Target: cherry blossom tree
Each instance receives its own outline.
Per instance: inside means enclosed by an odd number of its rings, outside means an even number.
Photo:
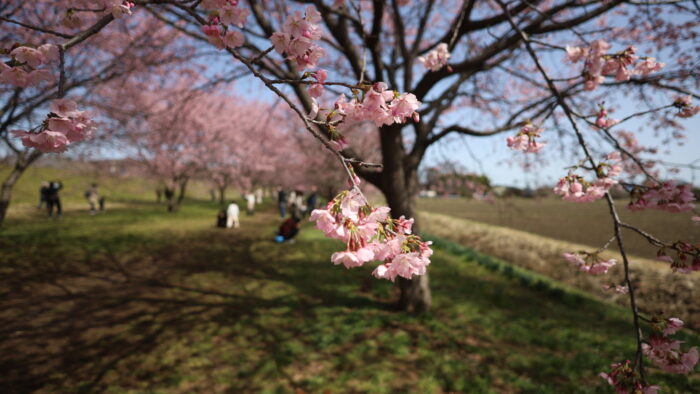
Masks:
[[[419,167],[429,147],[454,135],[481,137],[507,133],[502,144],[519,155],[544,155],[556,143],[574,160],[553,191],[574,204],[605,200],[611,217],[611,240],[596,251],[575,251],[564,258],[579,269],[593,275],[603,275],[618,261],[598,256],[614,242],[619,246],[625,277],[616,289],[628,293],[638,348],[633,361],[615,363],[603,377],[619,392],[655,392],[659,388],[646,382],[643,356],[670,373],[690,373],[698,360],[697,348],[683,350],[679,341],[669,338],[682,324],[678,318],[658,316],[644,317],[638,310],[621,228],[629,229],[659,248],[658,257],[680,274],[700,270],[700,247],[681,241],[665,241],[620,220],[610,189],[621,184],[631,193],[631,209],[656,209],[683,214],[695,209],[688,186],[661,179],[658,165],[625,126],[630,119],[643,119],[650,127],[676,141],[684,135],[680,119],[697,115],[697,59],[690,46],[698,33],[698,8],[689,1],[677,0],[665,2],[608,0],[511,1],[311,0],[268,1],[258,0],[170,0],[136,1],[98,0],[95,25],[58,46],[59,69],[58,98],[64,96],[65,51],[118,18],[124,18],[137,9],[199,44],[191,56],[193,63],[215,49],[239,71],[247,73],[288,106],[307,130],[347,174],[351,186],[310,216],[328,237],[344,240],[347,249],[331,255],[332,262],[350,268],[379,260],[373,276],[399,282],[403,310],[423,313],[432,305],[427,270],[433,250],[420,237],[414,218]],[[167,146],[160,161],[171,163],[184,174],[197,165],[196,146],[207,140],[196,118],[208,110],[193,102],[157,123],[159,128],[180,128],[189,132],[142,136],[155,139],[147,154],[157,156],[156,146]],[[54,49],[37,44],[13,49],[0,77],[3,82],[17,86],[41,83],[49,74],[42,66],[56,57]],[[71,128],[48,125],[16,133],[26,145],[42,151],[60,150],[72,141],[68,131],[83,123],[75,111],[52,113]],[[375,164],[347,143],[353,129],[369,125],[376,132],[381,160]],[[83,1],[55,4],[68,26],[79,25]],[[383,192],[389,207],[372,207],[360,189],[360,177]],[[51,28],[38,21],[10,21],[34,35]],[[641,329],[642,318],[652,323],[652,332],[645,336]],[[629,112],[614,120],[611,113]]]
[[[461,1],[412,2],[398,1],[338,1],[330,3],[321,1],[253,2],[203,2],[196,10],[172,3],[166,8],[147,7],[149,11],[175,23],[183,16],[193,25],[187,33],[223,47],[220,40],[243,24],[245,41],[238,41],[222,52],[242,60],[270,88],[284,83],[292,88],[304,114],[321,110],[315,121],[325,121],[321,128],[332,143],[343,142],[343,131],[360,121],[377,125],[382,156],[382,169],[353,164],[357,174],[383,191],[394,215],[414,216],[418,168],[429,146],[451,135],[486,136],[517,130],[509,141],[510,148],[532,153],[542,149],[540,135],[549,123],[555,129],[562,118],[560,103],[536,68],[525,47],[523,36],[529,39],[537,57],[576,60],[565,47],[605,39],[619,43],[620,55],[602,45],[589,52],[616,60],[605,70],[587,54],[578,57],[594,67],[582,70],[566,64],[555,78],[560,96],[578,108],[577,114],[584,117],[603,100],[600,92],[619,90],[624,83],[637,89],[639,99],[657,95],[673,102],[669,95],[685,92],[694,72],[685,50],[676,50],[663,60],[674,67],[664,69],[653,59],[658,47],[677,48],[690,39],[696,25],[692,11],[670,5],[651,15],[643,4],[625,5],[622,1],[537,3],[517,2],[508,5],[508,14],[497,3]],[[403,306],[409,310],[426,310],[431,303],[427,275],[410,282],[401,281]],[[645,57],[639,57],[625,47],[629,42],[644,44]],[[650,21],[648,29],[625,29],[629,22],[642,19]],[[567,128],[561,137],[574,149],[578,142],[574,132]],[[608,140],[617,150],[620,137],[611,132],[593,138]],[[333,102],[329,88],[345,89],[346,98]],[[397,92],[412,92],[394,104],[387,85]],[[393,113],[415,118],[407,122],[388,121]],[[302,7],[311,2],[318,13],[304,16]],[[458,107],[475,116],[450,116]],[[343,117],[343,127],[336,127],[334,118]],[[523,32],[514,31],[508,15]],[[605,19],[614,13],[621,15],[614,21]],[[358,164],[363,158],[345,154]],[[349,82],[328,83],[329,79]],[[274,58],[272,50],[283,56]],[[645,33],[653,38],[642,40]],[[632,160],[625,153],[623,161]]]
[[[11,0],[0,5],[0,22],[2,26],[0,56],[0,138],[3,144],[2,151],[12,158],[12,167],[0,190],[0,226],[4,220],[11,200],[12,188],[27,168],[45,153],[64,152],[69,145],[94,137],[96,123],[93,118],[102,114],[100,108],[105,101],[99,93],[147,75],[166,72],[182,64],[190,50],[187,45],[175,46],[174,42],[181,34],[154,18],[138,18],[116,21],[114,15],[91,11],[89,7],[69,13],[55,1],[43,0],[29,3]],[[72,99],[80,96],[80,109]],[[111,22],[116,26],[105,28]]]

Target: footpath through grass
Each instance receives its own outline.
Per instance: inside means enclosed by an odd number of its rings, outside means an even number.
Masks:
[[[214,229],[215,204],[189,201],[178,214],[168,214],[157,204],[135,202],[96,216],[69,210],[61,220],[49,220],[37,215],[14,216],[0,234],[0,392],[185,392],[310,392],[430,393],[449,392],[528,392],[539,393],[610,392],[597,373],[608,369],[611,362],[633,357],[632,329],[627,311],[578,294],[574,296],[545,280],[525,281],[520,274],[508,276],[461,256],[464,251],[449,245],[437,249],[430,270],[435,305],[431,313],[417,318],[392,310],[398,294],[391,283],[370,278],[371,267],[349,270],[331,265],[329,255],[342,247],[305,224],[297,244],[274,244],[271,238],[278,219],[270,210],[243,219],[241,230]],[[659,374],[652,368],[652,381],[665,387],[663,393],[690,392],[700,386],[698,378]],[[687,345],[700,345],[697,337],[686,337]]]

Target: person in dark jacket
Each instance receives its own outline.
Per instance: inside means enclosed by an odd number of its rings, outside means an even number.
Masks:
[[[62,183],[59,181],[51,181],[49,185],[47,192],[47,208],[49,217],[53,216],[54,207],[56,210],[56,216],[59,217],[62,215],[62,209],[59,192],[63,187]]]
[[[299,223],[301,219],[296,216],[292,216],[284,221],[280,226],[277,233],[277,238],[278,242],[282,242],[287,241],[294,242],[293,238],[299,233]]]
[[[278,203],[280,215],[281,218],[284,218],[286,215],[287,194],[284,190],[280,188],[278,191]]]
[[[217,227],[222,228],[226,228],[227,226],[227,213],[225,209],[221,209],[218,214],[217,217]]]
[[[40,200],[37,208],[41,210],[46,203],[47,205],[47,197],[50,183],[46,181],[42,181],[40,189]]]
[[[314,186],[310,194],[307,199],[307,206],[305,211],[305,215],[309,215],[311,211],[312,211],[317,208],[318,202],[318,195],[316,187]]]

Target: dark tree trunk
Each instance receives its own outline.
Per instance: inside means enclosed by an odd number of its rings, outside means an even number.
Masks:
[[[381,130],[381,135],[383,162],[384,167],[382,173],[380,188],[385,196],[393,217],[405,216],[414,218],[413,232],[419,235],[419,223],[415,215],[415,200],[418,190],[417,167],[407,162],[402,140],[401,126],[385,127]],[[411,280],[399,278],[398,284],[401,292],[399,307],[403,310],[410,313],[423,313],[430,309],[432,301],[428,274],[420,276],[416,276]]]
[[[225,204],[225,198],[226,188],[225,186],[223,187],[219,187],[219,202],[221,206],[224,206]]]
[[[179,183],[179,189],[178,193],[177,202],[178,207],[181,205],[184,199],[186,191],[186,187],[188,182],[188,178],[183,179],[185,180],[180,180]]]
[[[4,223],[11,200],[13,187],[24,172],[32,163],[42,155],[41,152],[33,150],[32,152],[24,151],[20,152],[15,160],[15,164],[11,171],[3,182],[0,191],[0,227]]]

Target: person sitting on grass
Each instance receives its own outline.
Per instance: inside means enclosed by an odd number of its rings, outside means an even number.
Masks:
[[[227,226],[227,213],[225,209],[221,209],[218,214],[217,217],[217,227],[222,228],[226,228]]]
[[[275,239],[276,242],[281,243],[287,241],[291,243],[295,243],[294,237],[298,234],[299,230],[299,224],[301,219],[294,215],[284,221],[280,226]]]

